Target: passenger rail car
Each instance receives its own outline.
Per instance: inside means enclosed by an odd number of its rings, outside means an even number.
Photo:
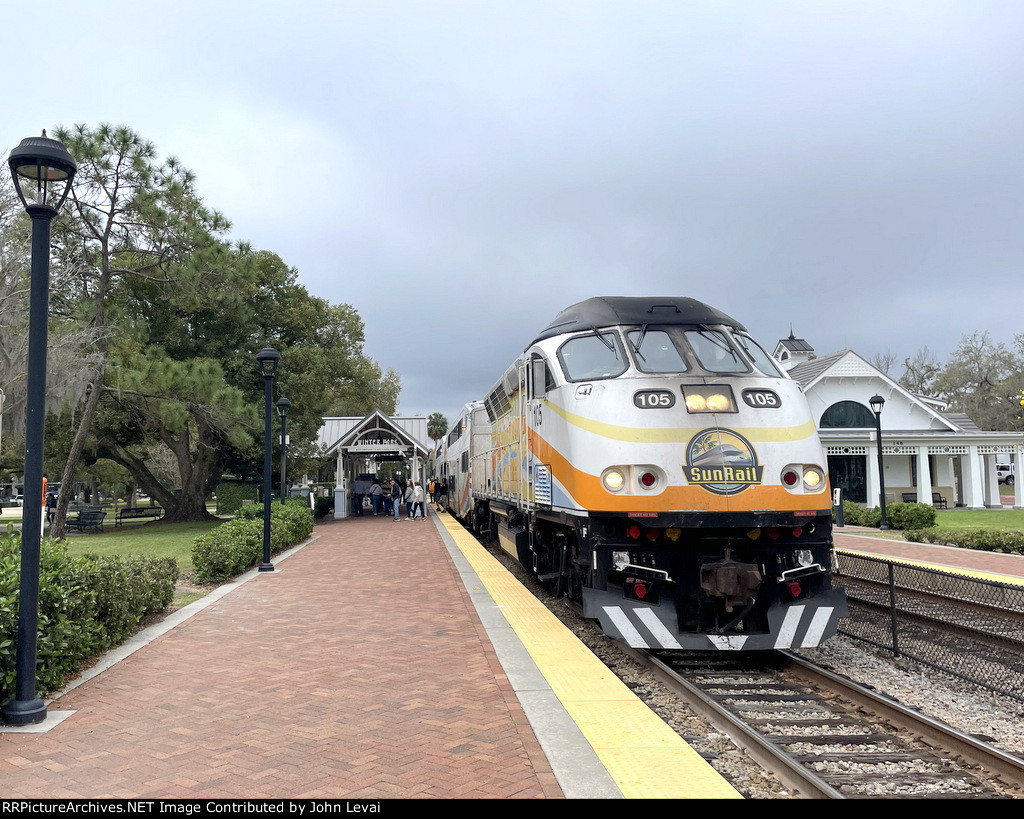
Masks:
[[[483,399],[466,405],[442,445],[442,471],[449,510],[475,530],[493,538],[559,595],[569,596],[610,635],[634,647],[742,650],[812,647],[833,635],[847,608],[843,591],[832,587],[831,505],[824,452],[803,393],[733,318],[692,298],[591,298],[563,310],[526,348]]]

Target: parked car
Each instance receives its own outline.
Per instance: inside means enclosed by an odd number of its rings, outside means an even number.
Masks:
[[[1007,484],[1009,486],[1013,486],[1015,482],[1015,468],[1014,464],[1004,463],[997,463],[996,466],[997,477],[999,482]]]
[[[17,506],[22,507],[23,505],[24,497],[22,494],[18,494],[20,495],[17,495],[15,500]]]

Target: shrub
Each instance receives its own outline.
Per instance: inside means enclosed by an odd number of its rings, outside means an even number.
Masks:
[[[946,529],[932,528],[906,531],[904,537],[909,541],[949,545],[968,549],[992,551],[1013,554],[1024,554],[1024,532],[1019,530],[993,529]]]
[[[919,503],[894,503],[886,506],[887,520],[890,528],[901,530],[928,528],[935,525],[936,517],[936,511],[932,505]]]
[[[252,505],[240,509],[236,517],[195,540],[192,549],[193,564],[196,570],[196,581],[202,583],[221,581],[238,574],[261,562],[263,554],[263,505]],[[270,550],[272,554],[302,541],[312,532],[313,522],[312,515],[305,503],[271,504]]]
[[[935,524],[936,516],[935,510],[931,505],[916,503],[893,503],[886,506],[887,523],[891,529],[901,530],[926,528]],[[849,501],[843,501],[844,525],[879,527],[881,520],[881,511],[879,507],[865,508]]]
[[[68,675],[76,672],[92,657],[129,637],[144,615],[164,610],[171,601],[178,576],[178,567],[172,558],[69,556],[65,544],[45,538],[40,545],[39,595],[36,686],[40,694],[58,689]],[[20,576],[20,535],[9,526],[6,536],[0,537],[0,696],[4,701],[14,694],[16,637]]]

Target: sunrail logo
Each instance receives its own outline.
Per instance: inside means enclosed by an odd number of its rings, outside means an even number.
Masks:
[[[691,439],[686,448],[686,462],[683,467],[684,474],[689,483],[698,485],[713,493],[721,495],[735,494],[752,485],[761,485],[764,467],[758,464],[756,453],[751,444],[741,436],[729,430],[720,428],[710,428],[700,432]]]

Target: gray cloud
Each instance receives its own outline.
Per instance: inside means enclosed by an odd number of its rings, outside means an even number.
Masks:
[[[1006,342],[1020,329],[1024,118],[1020,37],[1024,7],[1015,2],[567,2],[418,2],[178,3],[170,13],[118,0],[106,3],[106,14],[70,1],[47,4],[63,23],[48,46],[50,74],[32,80],[53,93],[23,96],[5,123],[6,144],[59,123],[126,123],[197,172],[201,192],[235,223],[234,235],[282,255],[310,291],[331,301],[353,303],[367,323],[367,353],[403,377],[402,411],[452,415],[463,402],[480,397],[534,333],[567,304],[596,294],[679,294],[702,299],[742,320],[767,347],[792,328],[823,353],[851,345],[866,357],[890,349],[902,358],[926,345],[945,357],[965,333],[984,328]]]

